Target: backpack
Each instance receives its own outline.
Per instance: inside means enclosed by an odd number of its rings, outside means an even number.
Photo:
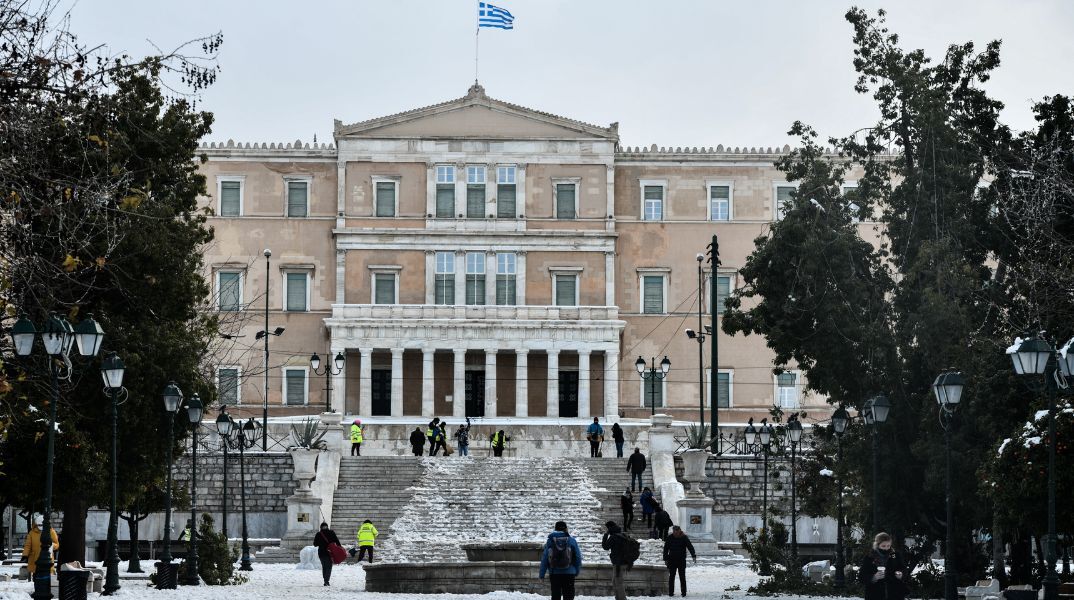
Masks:
[[[636,539],[629,535],[624,533],[618,533],[617,535],[621,536],[623,542],[622,547],[622,559],[625,564],[632,566],[640,557],[640,542]]]
[[[549,563],[550,567],[554,569],[566,569],[571,567],[574,561],[574,553],[570,543],[570,538],[567,536],[557,536],[552,539],[550,548]]]

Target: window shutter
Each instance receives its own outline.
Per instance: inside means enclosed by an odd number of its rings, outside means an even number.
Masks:
[[[466,305],[485,305],[485,276],[477,274],[468,274],[466,282]]]
[[[224,311],[236,311],[240,310],[240,285],[241,281],[239,273],[233,273],[223,272],[218,274],[219,280],[219,288],[218,292],[219,310]]]
[[[305,372],[297,370],[288,370],[286,381],[286,395],[285,404],[290,405],[302,405],[304,402],[304,398],[306,390]]]
[[[711,186],[711,216],[712,220],[721,221],[729,220],[729,186]]]
[[[572,275],[556,275],[556,305],[561,306],[576,306],[576,277]]]
[[[657,276],[644,276],[643,281],[644,292],[643,307],[643,313],[654,313],[658,314],[664,312],[663,299],[663,277]]]
[[[576,187],[574,184],[557,184],[556,199],[557,197],[556,217],[559,219],[576,219],[575,203]]]
[[[375,277],[376,288],[375,293],[375,304],[395,304],[395,276],[392,274],[376,274]]]
[[[718,314],[723,314],[726,309],[726,302],[730,292],[730,276],[717,276],[717,308]]]
[[[516,279],[514,275],[498,275],[496,282],[496,301],[497,305],[506,305],[508,306],[516,304]]]
[[[516,186],[513,184],[500,184],[497,188],[497,216],[500,218],[516,218],[517,214],[516,207]]]
[[[483,218],[485,206],[485,185],[476,184],[467,186],[467,210],[466,214],[467,218]]]
[[[307,294],[307,273],[287,273],[286,278],[287,287],[286,292],[287,311],[306,311],[308,308],[306,304]]]
[[[221,192],[220,205],[220,216],[225,217],[236,217],[240,216],[240,204],[241,182],[237,181],[224,181],[220,183]]]
[[[663,390],[662,381],[657,379],[645,379],[643,406],[648,408],[654,406],[659,407],[663,407]]]
[[[436,190],[436,218],[451,218],[455,216],[454,212],[455,196],[455,188],[454,184],[438,184]]]
[[[288,181],[288,202],[287,217],[307,217],[308,184],[306,182],[294,181]]]
[[[375,213],[377,217],[395,217],[395,194],[396,184],[392,182],[376,182],[376,211]]]
[[[218,382],[218,392],[221,404],[228,405],[233,405],[237,404],[238,396],[238,370],[234,368],[222,368],[217,370]]]
[[[723,408],[728,408],[730,399],[730,373],[718,373],[717,383],[718,407]]]
[[[436,304],[445,305],[452,305],[455,303],[454,298],[454,275],[450,274],[437,274],[435,281],[435,300]]]

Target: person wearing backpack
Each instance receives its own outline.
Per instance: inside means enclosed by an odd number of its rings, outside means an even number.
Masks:
[[[373,561],[373,551],[375,540],[379,533],[370,519],[365,519],[356,534],[359,550],[357,561],[361,562],[365,554],[368,552],[369,559],[368,561],[371,565]]]
[[[655,504],[656,513],[654,521],[654,524],[658,534],[658,538],[663,541],[666,541],[668,537],[670,528],[674,525],[670,515],[659,503]]]
[[[602,540],[602,548],[609,551],[609,558],[613,568],[613,574],[612,583],[615,600],[626,600],[624,578],[624,571],[629,570],[640,556],[640,543],[635,539],[625,534],[619,526],[612,520],[605,523],[606,531]]]
[[[653,526],[653,516],[655,512],[656,501],[652,492],[649,487],[644,487],[639,499],[642,510],[642,515],[647,527],[651,529]]]
[[[667,537],[663,549],[663,559],[669,571],[669,596],[674,596],[676,570],[678,572],[682,597],[685,597],[687,593],[685,568],[687,551],[696,564],[696,552],[688,537],[679,526],[674,526],[672,534]]]
[[[598,453],[604,434],[603,428],[599,423],[599,418],[594,416],[593,423],[587,428],[586,435],[587,439],[590,443],[591,457],[598,457]]]
[[[575,596],[575,578],[579,574],[582,564],[582,555],[576,540],[568,533],[567,524],[563,521],[557,521],[554,526],[554,531],[550,533],[544,546],[540,565],[539,578],[543,580],[547,572],[550,576],[551,594],[552,600],[573,600]]]

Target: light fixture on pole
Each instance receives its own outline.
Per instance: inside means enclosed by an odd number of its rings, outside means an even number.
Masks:
[[[836,571],[833,582],[833,588],[842,589],[845,585],[845,554],[843,534],[843,505],[842,500],[843,494],[841,478],[839,474],[842,468],[842,438],[850,421],[850,416],[844,407],[840,406],[833,414],[832,421],[833,428],[837,441],[837,460],[835,481],[837,489],[837,535],[835,567]]]
[[[197,523],[196,519],[197,505],[197,463],[198,431],[204,408],[197,393],[193,393],[187,404],[188,420],[192,428],[192,450],[191,505],[190,530],[188,544],[189,549],[186,561],[186,573],[184,581],[184,585],[199,585],[200,581],[197,548]]]
[[[167,475],[166,502],[163,547],[162,553],[157,564],[157,589],[175,589],[177,584],[176,577],[178,566],[172,563],[171,544],[172,512],[172,470],[174,438],[174,419],[183,399],[182,391],[173,380],[165,388],[162,394],[165,409],[168,417],[169,431],[167,443],[168,471]]]
[[[240,479],[242,526],[242,551],[240,571],[252,571],[248,534],[246,503],[246,493],[244,463],[244,455],[245,449],[253,447],[257,441],[256,421],[248,418],[243,426],[237,428],[237,443],[240,453]]]
[[[659,370],[654,356],[651,360],[651,365],[647,366],[646,362],[640,355],[635,363],[635,366],[638,373],[649,388],[651,414],[655,416],[656,392],[656,382],[664,380],[670,371],[671,363],[666,354],[663,359],[659,364]],[[663,394],[661,394],[661,402],[663,406]]]
[[[122,388],[125,368],[123,362],[115,352],[111,352],[102,360],[101,373],[105,389],[111,400],[111,430],[112,435],[111,458],[111,506],[108,530],[106,575],[103,591],[103,595],[111,595],[120,589],[118,567],[120,559],[118,549],[118,446],[118,395]],[[79,349],[84,346],[79,337]]]
[[[762,524],[761,535],[763,539],[763,543],[768,544],[769,530],[767,519],[767,503],[768,459],[770,447],[773,440],[774,434],[773,426],[767,422],[767,418],[762,419],[761,425],[757,432],[757,440],[762,448],[763,456],[763,489],[762,512]],[[769,561],[765,560],[761,564],[758,575],[765,576],[771,576],[771,571]]]
[[[796,451],[803,433],[803,428],[797,412],[791,415],[787,424],[787,438],[790,443],[791,453],[791,545],[792,569],[797,568],[798,558],[797,537],[796,533],[797,525],[796,480]]]
[[[706,427],[704,402],[705,398],[704,365],[704,343],[706,339],[703,321],[703,308],[704,300],[703,296],[704,280],[703,267],[704,255],[700,253],[696,255],[698,280],[698,330],[686,329],[687,338],[695,340],[698,344],[699,374],[699,430],[703,431]],[[713,366],[712,377],[718,377],[715,366]],[[718,398],[714,395],[711,400],[714,404],[718,404]],[[712,435],[717,436],[719,432],[713,431]]]
[[[345,368],[346,362],[346,356],[341,351],[337,353],[331,364],[326,363],[322,372],[319,368],[322,361],[316,352],[310,357],[310,366],[315,375],[324,375],[326,378],[326,412],[331,413],[332,409],[331,395],[332,393],[332,377],[341,374]]]
[[[958,600],[957,581],[957,573],[954,561],[954,518],[951,481],[952,475],[950,437],[950,429],[955,411],[959,406],[964,385],[964,381],[960,373],[951,369],[939,375],[933,384],[933,391],[940,407],[940,422],[944,432],[945,447],[946,527],[945,560],[944,568],[945,600]]]
[[[228,452],[229,440],[234,422],[228,414],[226,405],[221,405],[220,412],[215,422],[216,427],[221,440],[221,444],[223,452],[222,503],[221,533],[225,540],[228,540],[228,468]]]
[[[887,420],[891,407],[891,402],[885,394],[879,394],[866,401],[863,413],[864,422],[872,428],[873,462],[872,502],[873,508],[872,514],[873,520],[872,526],[875,531],[881,531],[880,514],[879,473],[880,469],[879,444],[879,426]]]

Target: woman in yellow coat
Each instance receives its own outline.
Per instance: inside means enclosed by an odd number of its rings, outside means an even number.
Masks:
[[[360,527],[357,533],[357,539],[359,547],[358,562],[361,562],[365,554],[368,552],[368,557],[369,563],[373,563],[373,551],[375,540],[379,533],[371,521],[366,518]]]
[[[41,551],[41,534],[42,518],[39,514],[34,516],[32,529],[28,532],[22,555],[27,564],[27,568],[32,577],[36,570],[36,563]],[[55,529],[50,527],[52,542],[52,552],[58,551],[59,546],[58,536]]]

